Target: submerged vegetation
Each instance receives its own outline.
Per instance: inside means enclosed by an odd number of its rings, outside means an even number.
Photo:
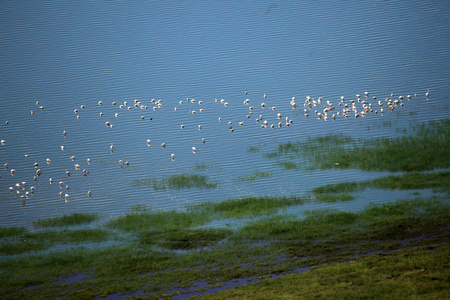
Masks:
[[[194,187],[199,188],[214,188],[218,185],[216,181],[211,182],[207,180],[207,176],[203,175],[191,174],[181,174],[179,175],[165,176],[161,178],[152,178],[136,180],[133,181],[132,184],[137,185],[148,185],[152,186],[155,190],[166,189],[166,188],[173,189],[190,188]]]
[[[77,225],[88,224],[95,221],[99,219],[99,215],[94,213],[75,213],[70,215],[65,215],[61,217],[50,218],[41,220],[34,221],[32,224],[34,228],[45,227],[57,227],[70,226]]]
[[[295,166],[307,169],[358,169],[372,171],[407,171],[405,172],[432,170],[438,168],[450,168],[450,134],[450,118],[449,120],[435,121],[416,127],[411,134],[395,138],[360,139],[356,140],[342,134],[338,134],[309,138],[304,142],[288,143],[280,144],[276,150],[262,154],[267,158],[278,158],[283,157],[291,160],[279,162],[282,166]]]
[[[251,175],[244,177],[239,177],[239,180],[242,181],[246,181],[250,183],[251,183],[257,178],[271,177],[271,173],[269,172],[264,172],[256,171]]]
[[[29,298],[67,298],[90,299],[119,293],[132,297],[144,292],[146,298],[173,298],[180,293],[199,292],[241,279],[256,283],[216,294],[201,297],[215,299],[231,297],[242,298],[289,296],[309,298],[330,296],[380,298],[394,294],[405,298],[420,293],[425,298],[441,298],[450,287],[446,274],[448,270],[450,204],[448,200],[449,171],[428,173],[411,173],[361,182],[347,182],[319,187],[312,191],[312,196],[252,197],[193,205],[186,211],[153,211],[145,205],[133,206],[128,214],[100,223],[97,228],[74,229],[67,226],[89,223],[98,219],[97,215],[77,214],[34,222],[34,232],[24,228],[0,228],[0,296],[4,299]],[[401,189],[432,189],[440,194],[431,197],[399,200],[394,203],[367,206],[364,210],[355,212],[322,209],[307,211],[302,215],[279,214],[280,209],[312,202],[346,201],[366,188]],[[102,242],[119,239],[122,245],[92,247]],[[299,269],[310,269],[307,274],[294,274],[272,279],[266,279],[276,275],[294,273]],[[242,226],[228,227],[227,219],[242,219]],[[58,245],[67,245],[56,251],[38,252]]]

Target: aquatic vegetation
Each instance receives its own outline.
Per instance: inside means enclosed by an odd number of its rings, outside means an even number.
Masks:
[[[271,152],[264,153],[262,157],[271,158],[284,157],[291,158],[293,164],[301,158],[309,161],[304,167],[308,169],[314,168],[327,169],[346,169],[350,168],[373,171],[404,171],[409,172],[431,170],[437,168],[450,168],[450,154],[448,150],[450,146],[450,139],[448,133],[450,129],[450,120],[441,120],[427,123],[414,128],[411,134],[394,138],[361,139],[357,140],[342,134],[338,134],[309,138],[304,142],[279,144],[277,149]]]
[[[293,196],[289,197],[276,197],[265,196],[261,197],[247,197],[236,199],[229,199],[224,201],[200,204],[192,208],[193,211],[203,211],[209,215],[216,215],[220,218],[238,218],[258,216],[276,213],[281,208],[285,208],[294,205],[304,204],[304,203],[312,201],[310,197],[297,197]]]
[[[246,181],[250,183],[251,183],[257,178],[271,177],[271,173],[269,172],[263,172],[257,171],[252,174],[253,175],[245,176],[245,177],[243,176],[239,177],[239,180],[242,181]]]
[[[297,170],[299,168],[296,163],[289,161],[277,161],[277,164],[281,166],[284,169],[289,170],[293,169]]]
[[[0,238],[10,237],[15,236],[17,236],[21,235],[26,232],[26,229],[23,227],[7,227],[9,228],[0,227]]]
[[[153,212],[145,210],[136,210],[129,214],[125,215],[109,221],[106,225],[107,228],[113,228],[128,232],[137,232],[141,231],[154,232],[163,232],[169,230],[180,230],[182,229],[205,224],[211,220],[211,217],[207,214],[201,211],[191,212],[178,212],[174,210],[170,211],[165,211]]]
[[[396,190],[432,189],[436,192],[442,192],[449,193],[450,185],[450,171],[443,171],[441,172],[419,173],[418,172],[402,174],[403,175],[392,175],[371,180],[359,182],[346,182],[335,184],[330,184],[314,188],[312,191],[317,200],[323,202],[334,202],[325,200],[328,198],[332,199],[342,197],[344,202],[347,197],[349,201],[355,196],[349,195],[358,191],[362,191],[368,188],[374,188]]]
[[[375,179],[369,182],[370,185],[378,188],[389,189],[397,189],[401,190],[416,189],[423,189],[430,188],[440,192],[450,193],[450,171],[442,171],[444,172],[422,173],[409,173],[397,176],[391,176]]]
[[[206,170],[211,167],[211,166],[205,163],[200,163],[202,164],[195,164],[192,168],[193,171],[202,171]]]
[[[233,232],[232,230],[223,228],[206,228],[202,229],[184,229],[171,231],[156,235],[151,233],[143,233],[140,238],[140,243],[147,244],[156,244],[159,246],[169,249],[181,249],[183,250],[199,248],[211,246],[224,239]]]
[[[274,299],[282,295],[286,298],[307,299],[315,298],[320,299],[350,299],[383,299],[392,297],[404,299],[410,298],[437,299],[447,298],[447,292],[450,287],[445,275],[448,270],[447,258],[449,246],[434,246],[430,248],[397,251],[387,254],[375,254],[358,260],[352,259],[348,262],[335,263],[323,266],[318,266],[302,274],[294,274],[266,280],[253,284],[245,285],[235,288],[193,298],[194,299],[260,299]]]
[[[313,189],[312,191],[316,199],[315,201],[328,203],[349,201],[354,199],[355,197],[350,194],[358,190],[360,188],[356,182],[343,182],[345,183],[334,184],[330,184],[318,187]]]
[[[181,174],[179,175],[165,176],[161,178],[152,178],[136,180],[132,181],[132,185],[148,185],[152,186],[156,190],[169,188],[172,189],[191,188],[193,187],[200,188],[214,188],[219,184],[215,181],[208,181],[206,175],[188,174]]]
[[[247,148],[247,151],[250,152],[258,152],[260,151],[260,147],[252,146],[251,146]]]
[[[146,297],[171,298],[184,289],[195,289],[196,282],[207,282],[207,287],[212,287],[225,281],[242,278],[263,278],[269,274],[278,274],[292,271],[299,267],[317,265],[312,274],[323,268],[329,272],[339,262],[351,260],[357,264],[367,262],[363,267],[371,271],[378,260],[390,257],[390,262],[397,260],[389,251],[403,249],[400,253],[422,253],[417,249],[433,249],[435,252],[423,252],[417,260],[425,262],[430,255],[442,253],[440,249],[445,249],[448,236],[448,221],[450,217],[450,207],[446,198],[434,197],[398,201],[392,204],[372,205],[360,212],[349,213],[332,210],[316,210],[307,212],[303,220],[293,216],[280,215],[258,218],[237,229],[219,228],[192,228],[204,223],[204,217],[227,217],[231,214],[220,213],[240,204],[238,200],[232,201],[221,207],[214,207],[214,203],[208,203],[209,207],[195,206],[188,212],[152,212],[146,207],[135,207],[127,217],[120,217],[107,223],[105,227],[130,232],[129,244],[117,247],[69,249],[50,253],[11,258],[0,262],[0,289],[3,298],[53,297],[88,298],[106,297],[113,293],[132,293],[138,289],[150,293]],[[256,211],[253,207],[258,199],[268,207],[277,206],[287,202],[297,203],[308,199],[272,199],[268,196],[266,201],[256,198],[243,201],[244,211]],[[29,233],[30,239],[43,239],[47,235],[49,244],[62,237],[55,231]],[[54,279],[81,273],[85,274],[84,279],[71,284],[60,282]],[[175,254],[169,250],[153,250],[153,246],[177,250],[189,250]],[[341,276],[358,282],[365,279],[346,276],[341,271]],[[387,274],[396,274],[406,269],[400,266]],[[440,279],[443,273],[438,267],[433,275]],[[412,255],[403,256],[411,265]],[[76,241],[77,237],[65,239],[69,243]],[[370,253],[384,251],[382,257]],[[333,280],[339,280],[337,274],[332,273]],[[70,234],[70,230],[63,230],[61,234]],[[139,222],[131,223],[132,216]],[[82,237],[87,232],[79,232]],[[331,187],[324,188],[327,192]],[[442,262],[442,256],[438,260]]]
[[[41,220],[33,221],[32,223],[33,227],[39,228],[40,227],[58,227],[78,225],[84,224],[88,224],[93,222],[99,220],[99,215],[95,213],[73,213],[75,214],[66,215],[59,217],[50,218]]]
[[[429,222],[433,232],[436,230],[435,226],[446,226],[447,222],[446,218],[450,218],[450,205],[439,197],[428,199],[419,199],[398,201],[394,204],[372,205],[363,211],[358,213],[339,212],[320,210],[306,212],[306,218],[301,220],[293,217],[281,216],[273,216],[250,222],[241,228],[232,238],[258,240],[265,239],[302,240],[315,240],[333,237],[335,241],[375,237],[371,232],[382,232],[375,239],[383,240],[427,233],[426,223]],[[404,228],[409,229],[406,233]]]

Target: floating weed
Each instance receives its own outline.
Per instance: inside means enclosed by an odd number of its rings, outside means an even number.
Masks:
[[[73,213],[75,214],[65,215],[61,217],[57,217],[40,220],[34,221],[32,223],[33,227],[54,227],[71,226],[75,225],[88,224],[93,222],[99,219],[99,215],[95,213]]]
[[[161,178],[152,178],[136,180],[132,181],[132,185],[150,185],[156,190],[170,188],[170,189],[193,188],[191,187],[204,188],[214,188],[218,185],[216,181],[212,182],[207,180],[207,176],[203,175],[191,174],[180,174],[182,175],[165,176]]]
[[[269,172],[262,172],[256,171],[251,175],[243,177],[244,176],[239,177],[239,180],[242,181],[246,181],[250,183],[251,183],[257,178],[271,177],[271,173]]]

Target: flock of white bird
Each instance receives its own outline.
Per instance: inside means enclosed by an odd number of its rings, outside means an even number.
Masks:
[[[393,93],[382,101],[374,97],[370,97],[368,92],[364,92],[363,98],[358,93],[354,99],[347,100],[342,95],[335,106],[330,100],[325,100],[320,97],[316,100],[308,95],[303,104],[303,113],[305,117],[314,116],[320,120],[326,121],[330,119],[334,121],[339,117],[344,118],[352,117],[356,118],[363,117],[371,113],[382,115],[387,111],[393,111],[398,107],[402,107],[406,101],[418,96],[418,94],[394,97]],[[284,117],[284,123],[282,113],[277,113],[277,107],[269,105],[266,94],[258,101],[250,100],[246,91],[243,103],[249,109],[237,125],[242,126],[247,123],[246,119],[254,119],[261,128],[291,127],[293,120],[288,117]],[[150,108],[155,112],[163,107],[162,100],[151,99],[148,105],[137,99],[132,102],[124,101],[123,103],[111,102],[112,106],[116,107],[119,111],[114,113],[114,118],[119,118],[121,114],[134,109],[140,109],[144,111]],[[26,180],[17,182],[14,186],[9,187],[9,192],[18,194],[22,200],[22,206],[35,192],[35,187],[28,184]],[[178,107],[189,105],[188,113],[194,116],[197,112],[204,113],[203,102],[190,98],[178,102],[178,106],[172,109],[182,112]],[[58,184],[60,188],[59,197],[67,203],[70,197],[69,192],[70,186],[59,180]],[[44,167],[40,166],[38,162],[34,162],[35,174],[31,174],[30,178],[34,183],[41,177]],[[84,177],[90,173],[87,169],[81,170],[80,164],[74,163],[74,171],[81,171]],[[79,120],[81,111],[87,109],[86,105],[82,105],[78,108],[74,108],[74,113]],[[225,121],[230,132],[235,132],[232,121],[223,120],[219,117],[218,122]],[[16,176],[16,169],[12,168],[5,161],[4,168],[10,172],[11,176]],[[297,103],[295,97],[291,97],[290,102],[291,109],[297,110]],[[230,107],[229,102],[224,99],[213,101],[226,107]],[[107,120],[104,124],[110,128],[114,127],[113,121]],[[129,166],[129,161],[119,160],[120,166]],[[41,112],[45,109],[37,100],[36,105]],[[175,153],[170,153],[170,160],[175,161]],[[105,104],[99,100],[96,106],[100,108]],[[193,145],[191,149],[193,154],[197,153],[197,148]],[[110,143],[110,152],[114,153],[114,144]],[[267,117],[263,117],[262,110],[268,110]],[[52,160],[48,157],[44,164],[51,164]],[[89,190],[85,194],[91,198],[93,192]],[[105,118],[103,111],[98,112],[100,118]],[[73,163],[76,159],[74,155],[68,156]],[[0,142],[2,146],[8,144],[3,138]],[[65,129],[62,133],[64,138],[69,134]],[[197,124],[198,131],[202,131],[202,124]],[[151,139],[146,139],[147,146],[151,146]],[[179,124],[181,130],[185,129],[185,124]],[[70,176],[71,172],[65,169],[66,176]],[[53,184],[53,178],[48,178],[49,184]],[[162,142],[161,147],[166,149],[166,143]],[[427,101],[429,96],[429,90],[425,94]],[[203,137],[200,142],[205,143],[207,139]],[[86,164],[90,165],[91,161],[88,157]],[[65,147],[61,144],[61,150],[65,152]],[[252,114],[258,111],[256,118]],[[139,119],[145,119],[144,113]],[[33,109],[29,115],[34,115]],[[30,157],[25,152],[24,157]],[[277,120],[269,123],[269,120]],[[10,124],[6,120],[5,125]],[[197,105],[197,110],[193,104]]]

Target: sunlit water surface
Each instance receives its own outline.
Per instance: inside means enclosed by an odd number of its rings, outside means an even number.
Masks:
[[[125,214],[132,205],[147,205],[156,210],[184,209],[192,204],[250,196],[307,195],[314,188],[325,184],[372,179],[389,174],[354,170],[285,170],[273,159],[263,158],[263,153],[274,150],[279,143],[303,141],[310,137],[340,133],[356,138],[394,137],[409,132],[414,125],[449,117],[448,98],[450,91],[450,16],[448,2],[433,1],[387,2],[382,1],[258,2],[251,3],[229,2],[89,2],[82,5],[71,1],[18,3],[14,1],[3,1],[0,13],[0,73],[0,138],[6,142],[0,146],[0,226],[29,226],[33,220],[80,212],[96,212],[110,218]],[[365,101],[364,91],[369,91],[368,101],[374,104],[394,93],[392,100],[404,95],[404,106],[383,115],[372,113],[360,118],[317,119],[313,107],[307,119],[303,113],[306,96],[328,100],[338,109],[341,95],[347,103],[359,93]],[[207,180],[218,182],[217,188],[164,189],[156,190],[149,186],[131,184],[135,180],[191,173],[209,176]],[[287,213],[300,213],[304,209],[327,208],[358,210],[370,203],[383,203],[411,193],[368,190],[354,201],[346,203],[318,204],[288,209]],[[257,171],[271,173],[269,177],[257,178],[251,183],[239,179]],[[261,116],[276,128],[263,128],[255,120]],[[26,182],[26,189],[17,194],[15,184]],[[32,185],[36,191],[28,198],[22,198]],[[134,107],[135,98],[148,109]],[[296,98],[297,108],[292,110],[291,97]],[[285,124],[285,117],[293,122],[288,128]],[[37,168],[43,172],[33,181]],[[161,100],[161,108],[151,102]],[[245,99],[250,99],[250,105],[242,104]],[[249,119],[249,105],[254,107]],[[232,122],[233,133],[229,129],[228,122]],[[424,96],[429,88],[429,100]]]

